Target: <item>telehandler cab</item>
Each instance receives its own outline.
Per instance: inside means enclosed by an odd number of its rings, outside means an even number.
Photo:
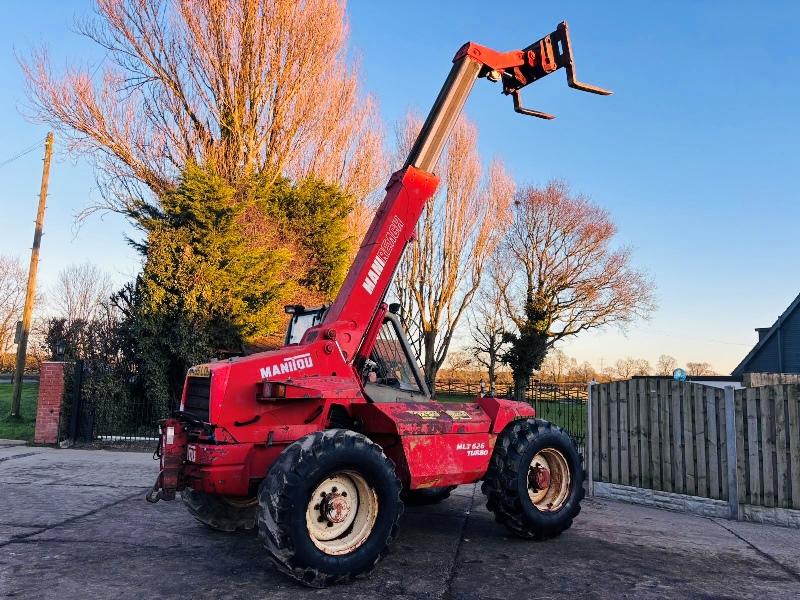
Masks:
[[[558,427],[538,418],[529,404],[483,396],[470,403],[441,403],[432,399],[394,308],[383,301],[404,249],[412,239],[423,207],[436,190],[435,164],[477,78],[502,81],[503,93],[512,96],[516,112],[548,119],[553,116],[521,106],[520,89],[563,67],[570,87],[606,96],[611,92],[577,81],[566,22],[553,32],[523,50],[501,53],[473,43],[464,44],[454,57],[453,66],[402,169],[391,176],[383,200],[338,295],[331,305],[306,311],[302,306],[286,307],[292,318],[282,349],[195,366],[188,370],[180,408],[162,423],[159,451],[161,469],[148,501],[172,500],[179,490],[188,509],[202,523],[225,532],[256,527],[277,568],[307,585],[321,587],[370,572],[382,558],[396,535],[404,501],[434,501],[446,497],[452,487],[481,480],[489,511],[515,535],[534,540],[550,539],[570,527],[584,494],[582,459],[569,436]]]

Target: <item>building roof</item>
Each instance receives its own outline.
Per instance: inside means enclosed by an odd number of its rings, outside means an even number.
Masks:
[[[769,341],[776,333],[787,318],[796,310],[800,307],[800,293],[787,308],[778,318],[775,322],[760,338],[756,344],[739,364],[732,372],[732,376],[741,376],[745,371],[748,364]]]

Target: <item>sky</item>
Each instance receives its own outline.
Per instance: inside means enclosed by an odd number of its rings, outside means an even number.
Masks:
[[[671,354],[682,364],[691,361],[710,362],[718,372],[730,373],[756,340],[755,327],[770,326],[800,291],[798,230],[800,206],[796,195],[800,131],[800,84],[793,76],[800,71],[800,4],[793,2],[536,2],[405,1],[351,0],[348,6],[352,51],[361,61],[364,89],[376,97],[388,133],[410,108],[427,112],[447,73],[455,51],[468,40],[502,50],[520,49],[553,30],[560,20],[568,20],[579,79],[614,90],[611,98],[571,91],[560,72],[522,91],[526,105],[558,115],[550,122],[514,114],[510,100],[485,80],[478,81],[465,111],[479,125],[481,154],[486,161],[499,156],[520,184],[543,184],[556,177],[609,211],[618,228],[615,244],[632,248],[634,264],[656,282],[658,308],[648,321],[638,321],[623,331],[611,327],[583,335],[560,346],[569,355],[602,368],[626,356],[646,358],[654,363],[660,354]],[[24,81],[16,57],[44,44],[57,64],[97,65],[104,53],[74,32],[75,19],[90,14],[90,0],[39,1],[5,4],[0,32],[0,253],[28,259],[41,169],[41,147],[3,166],[3,162],[44,139],[48,128],[26,119]],[[118,284],[137,273],[139,258],[125,243],[126,223],[116,215],[93,216],[77,228],[74,215],[99,198],[93,170],[83,158],[67,156],[57,139],[40,266],[40,284],[46,289],[66,265],[91,261],[108,271]]]

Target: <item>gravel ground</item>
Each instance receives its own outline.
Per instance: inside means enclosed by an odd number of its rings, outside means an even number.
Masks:
[[[148,505],[143,496],[158,471],[149,453],[67,450],[0,444],[0,597],[47,599],[112,598],[283,598],[413,598],[472,599],[622,597],[651,598],[800,598],[800,530],[704,518],[604,500],[587,500],[573,528],[554,541],[533,543],[511,538],[486,510],[478,486],[460,486],[450,499],[437,506],[408,508],[401,522],[401,532],[389,556],[368,579],[326,590],[309,590],[280,575],[266,559],[255,534],[216,534],[193,520],[179,502]]]

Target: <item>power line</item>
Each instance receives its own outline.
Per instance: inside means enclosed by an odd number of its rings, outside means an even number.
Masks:
[[[29,147],[21,151],[17,154],[1,162],[0,163],[0,168],[1,168],[28,154],[29,154],[39,148],[40,148],[42,142],[43,141],[39,140]]]

